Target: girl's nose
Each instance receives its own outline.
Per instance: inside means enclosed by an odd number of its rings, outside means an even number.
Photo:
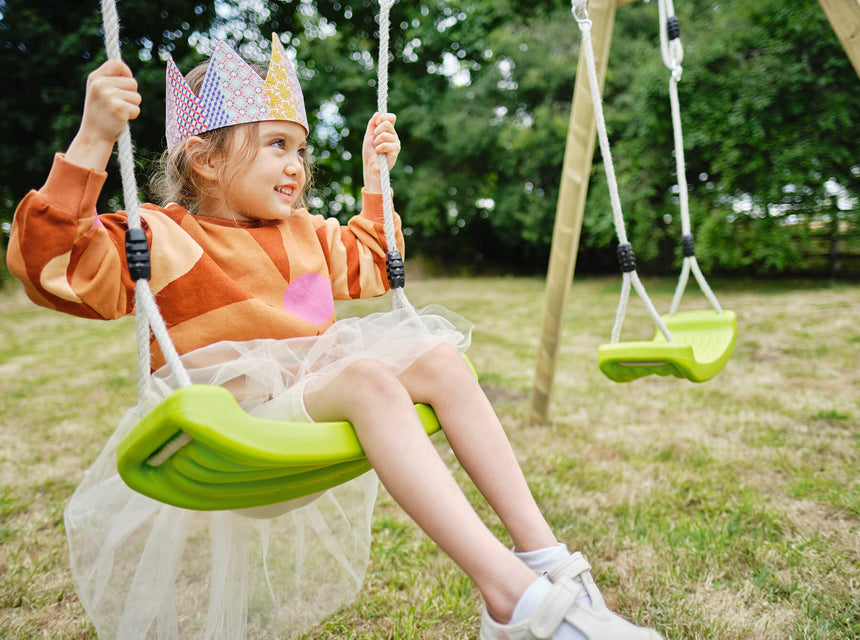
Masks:
[[[302,171],[303,165],[301,158],[294,157],[287,162],[285,166],[285,173],[288,175],[293,176],[297,175]]]

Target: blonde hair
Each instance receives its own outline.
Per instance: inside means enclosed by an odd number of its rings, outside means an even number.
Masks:
[[[228,162],[220,163],[218,181],[226,186],[253,162],[258,152],[257,140],[259,133],[259,123],[254,122],[206,131],[198,136],[205,144],[196,146],[189,152],[185,144],[180,143],[165,151],[158,160],[150,183],[150,187],[159,204],[165,206],[170,203],[178,204],[192,213],[197,215],[200,198],[210,182],[193,169],[197,161],[207,158],[227,158]],[[205,61],[186,74],[186,80],[195,94],[199,94],[209,62]],[[307,206],[305,197],[312,180],[312,165],[307,155],[303,161],[306,177],[305,186],[293,208],[303,208]],[[264,77],[262,69],[254,68]]]

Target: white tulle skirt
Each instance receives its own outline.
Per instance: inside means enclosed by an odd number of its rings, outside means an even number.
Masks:
[[[371,516],[379,483],[373,471],[313,498],[245,512],[195,512],[162,504],[128,489],[116,472],[116,445],[140,418],[136,407],[126,415],[72,497],[64,513],[74,582],[81,601],[102,639],[147,639],[172,640],[180,638],[240,640],[296,637],[353,599],[363,583],[369,556]],[[394,372],[401,372],[425,352],[444,342],[464,351],[470,342],[471,324],[441,307],[428,307],[419,311],[395,311],[337,321],[322,337],[218,343],[182,356],[193,383],[224,385],[235,394],[244,410],[254,415],[290,420],[295,389],[318,390],[356,359],[371,357],[388,364]],[[153,378],[158,399],[167,396],[175,385],[171,372],[159,370]]]

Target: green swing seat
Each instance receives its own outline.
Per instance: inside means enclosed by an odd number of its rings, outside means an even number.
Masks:
[[[627,382],[649,375],[674,376],[696,382],[704,382],[714,377],[726,364],[733,352],[737,334],[737,320],[734,311],[695,310],[668,315],[662,317],[673,339],[669,343],[658,329],[652,341],[621,342],[601,345],[598,349],[599,368],[610,379],[617,382]]]
[[[119,443],[117,463],[119,474],[129,487],[156,500],[182,508],[206,511],[239,509],[269,505],[318,493],[358,476],[372,468],[349,422],[308,423],[279,421],[255,418],[244,412],[229,391],[218,386],[192,385],[176,390],[146,415]],[[415,408],[426,432],[432,434],[441,428],[430,406],[417,404]],[[178,437],[189,441],[159,463],[151,462],[152,457],[172,446]]]

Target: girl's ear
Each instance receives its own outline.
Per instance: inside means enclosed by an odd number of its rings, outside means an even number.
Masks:
[[[190,162],[193,171],[205,179],[212,181],[218,180],[219,165],[218,161],[212,157],[207,148],[207,143],[201,138],[197,136],[192,136],[185,141],[185,148],[186,156]]]

